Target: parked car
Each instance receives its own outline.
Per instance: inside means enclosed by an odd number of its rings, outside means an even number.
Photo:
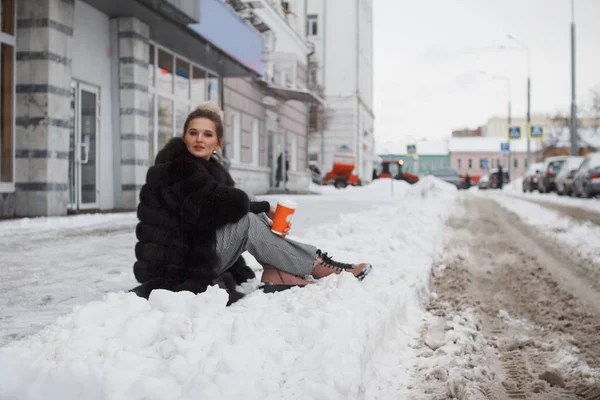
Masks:
[[[496,169],[492,169],[494,170],[490,170],[489,179],[489,188],[493,189],[497,189],[498,187],[498,170]],[[503,186],[507,185],[510,181],[510,176],[508,172],[509,171],[503,170]]]
[[[575,175],[573,183],[573,194],[576,196],[587,197],[600,196],[600,152],[595,152],[587,155]]]
[[[556,185],[555,180],[558,173],[560,169],[569,157],[570,156],[556,156],[552,157],[545,158],[543,168],[540,170],[538,186],[539,185],[538,189],[540,193],[548,193],[556,190]]]
[[[450,183],[454,185],[461,190],[463,182],[456,170],[449,168],[443,168],[437,169],[432,171],[430,174],[446,182]]]
[[[480,177],[480,178],[477,185],[480,190],[484,190],[489,188],[489,184],[490,176],[488,175],[484,175]]]
[[[570,156],[562,165],[558,173],[557,173],[555,181],[557,194],[562,195],[570,195],[572,191],[572,186],[574,175],[581,165],[585,158],[580,156]]]
[[[540,171],[543,166],[543,163],[536,163],[531,165],[525,174],[523,178],[522,187],[523,192],[532,192],[538,190],[539,174]]]
[[[322,175],[318,165],[316,162],[310,160],[309,165],[309,169],[311,173],[311,179],[313,183],[317,184],[321,184],[322,179]]]

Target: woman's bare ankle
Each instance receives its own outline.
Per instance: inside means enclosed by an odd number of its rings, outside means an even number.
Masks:
[[[274,284],[297,285],[305,285],[313,282],[311,282],[289,273],[279,270],[272,266],[268,265],[263,265],[263,274],[261,280],[264,284]]]

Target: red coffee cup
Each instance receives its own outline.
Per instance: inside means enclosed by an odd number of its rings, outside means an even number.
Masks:
[[[272,228],[272,232],[282,237],[284,229],[285,231],[291,222],[292,217],[297,207],[296,203],[290,200],[285,200],[281,199],[283,200],[278,200],[276,209],[273,220]]]

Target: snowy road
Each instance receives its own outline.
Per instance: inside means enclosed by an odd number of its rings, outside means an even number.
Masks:
[[[490,198],[468,195],[463,198],[462,209],[449,220],[444,255],[434,270],[433,294],[427,307],[430,313],[428,327],[423,336],[420,361],[417,365],[418,374],[424,378],[415,388],[429,394],[422,399],[450,393],[458,398],[485,399],[525,398],[530,399],[600,399],[600,340],[600,289],[598,285],[598,266],[585,261],[566,244],[553,240]]]

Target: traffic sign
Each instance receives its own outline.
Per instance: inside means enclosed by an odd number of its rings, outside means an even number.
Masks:
[[[502,142],[501,145],[501,152],[510,152],[510,146],[509,142]]]
[[[516,140],[521,139],[521,127],[519,126],[512,126],[509,128],[508,135],[509,140]]]
[[[532,125],[530,128],[530,138],[535,139],[542,139],[544,136],[544,131],[543,126],[539,125]]]
[[[411,145],[407,145],[407,154],[416,154],[417,152],[416,145],[412,144]]]

